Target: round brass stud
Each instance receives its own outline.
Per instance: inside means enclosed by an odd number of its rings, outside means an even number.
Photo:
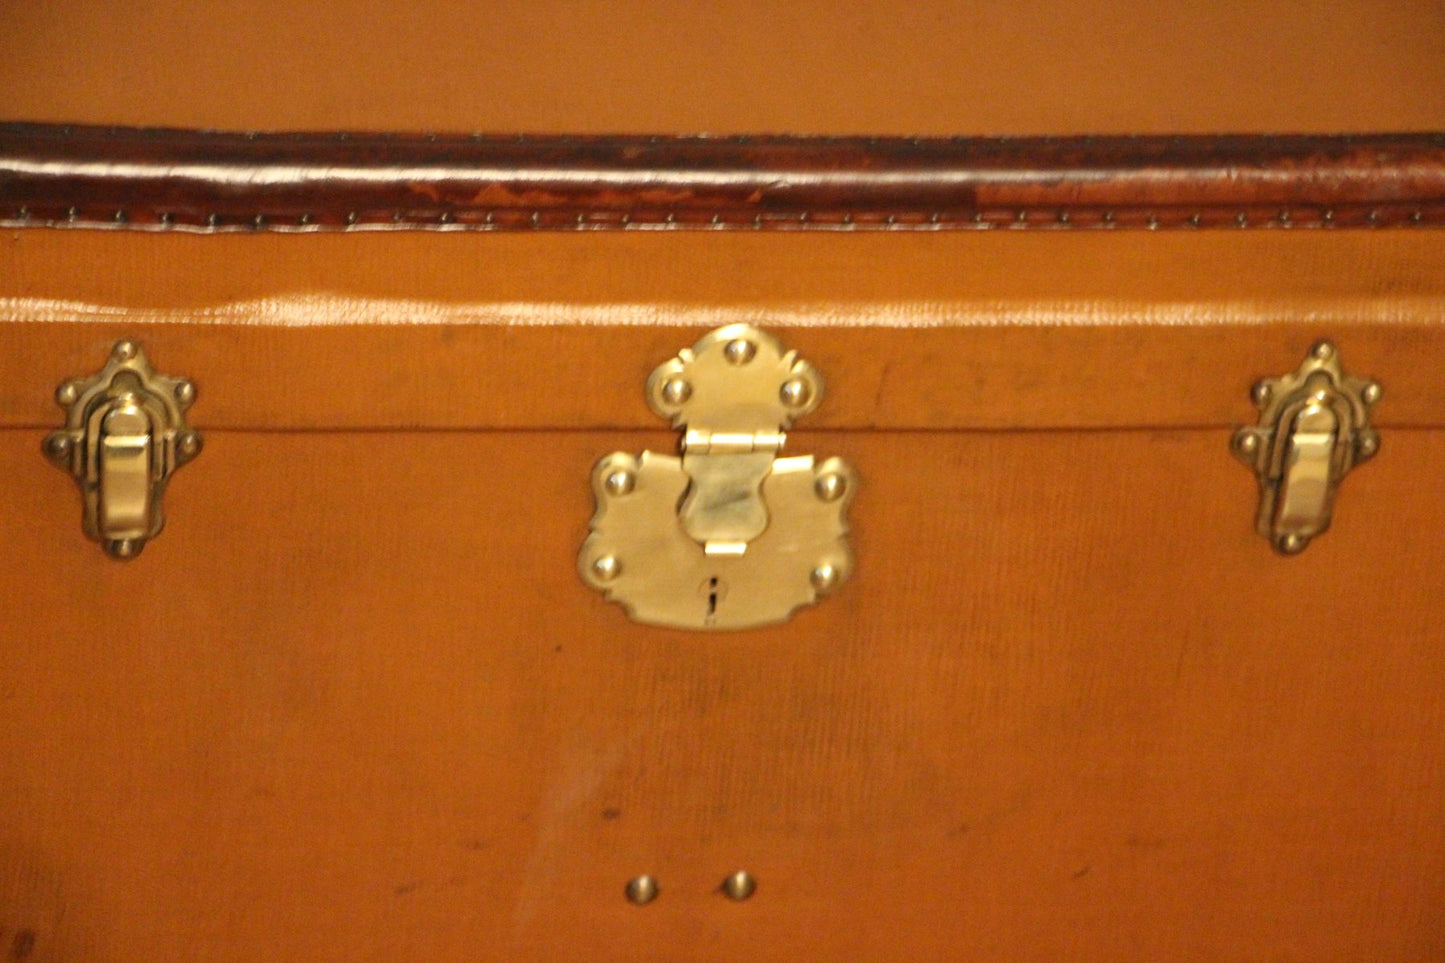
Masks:
[[[633,473],[624,469],[619,469],[608,474],[604,483],[607,492],[613,496],[623,496],[633,491],[635,486],[635,477]]]
[[[1272,388],[1267,382],[1261,381],[1254,385],[1251,392],[1251,396],[1255,404],[1261,408],[1268,404],[1272,396]]]
[[[661,393],[663,400],[672,405],[679,405],[685,403],[690,397],[692,393],[692,387],[686,380],[676,377],[668,379],[662,386]]]
[[[839,573],[836,567],[828,563],[823,563],[814,568],[810,575],[810,580],[815,589],[821,592],[825,592],[835,587],[839,580]]]
[[[812,389],[810,383],[801,378],[791,378],[784,382],[780,389],[780,397],[783,403],[791,408],[802,408],[809,402],[812,396]]]
[[[730,898],[736,901],[743,901],[753,895],[756,889],[756,879],[746,871],[740,870],[728,876],[723,882],[721,888],[722,892]]]
[[[724,349],[724,354],[729,363],[736,365],[745,365],[753,359],[756,353],[756,346],[752,341],[745,339],[736,339],[727,343]]]
[[[815,482],[815,492],[820,499],[828,502],[835,501],[845,493],[847,485],[846,479],[838,474],[830,472],[819,476]]]
[[[47,437],[45,444],[45,451],[52,458],[58,461],[63,461],[69,457],[72,449],[72,440],[64,434],[56,433]]]
[[[1358,457],[1365,458],[1372,456],[1377,452],[1379,443],[1377,437],[1373,435],[1363,435],[1358,438],[1356,449]]]
[[[622,564],[614,555],[604,555],[596,559],[592,564],[592,569],[597,578],[603,581],[610,581],[616,578],[622,572]]]
[[[1311,355],[1317,360],[1322,361],[1326,361],[1333,357],[1335,350],[1334,346],[1328,341],[1320,341],[1313,346],[1311,350]]]
[[[1280,537],[1277,543],[1277,547],[1280,552],[1287,555],[1299,554],[1307,547],[1309,540],[1297,534],[1288,534]]]
[[[115,344],[112,353],[115,359],[122,362],[130,361],[136,356],[138,349],[137,345],[131,341],[120,341]]]
[[[196,395],[196,390],[194,384],[186,379],[175,384],[174,393],[177,402],[183,407],[188,407],[194,402]]]
[[[1361,399],[1368,405],[1373,405],[1379,402],[1382,396],[1382,386],[1377,382],[1368,382],[1361,390]]]
[[[625,888],[626,898],[632,903],[639,906],[645,905],[656,899],[660,891],[658,883],[655,877],[644,874],[629,880]]]
[[[1248,454],[1252,454],[1258,450],[1260,441],[1258,436],[1252,433],[1246,432],[1241,432],[1236,438],[1235,443],[1238,450],[1243,453]]]
[[[182,458],[189,459],[195,457],[201,451],[202,443],[200,435],[193,431],[186,431],[177,438],[177,449]]]
[[[55,396],[56,401],[59,405],[67,407],[71,405],[78,399],[79,393],[79,388],[77,384],[73,382],[66,382],[58,387]]]
[[[139,540],[135,539],[121,539],[107,542],[105,546],[107,552],[114,557],[120,559],[131,559],[139,555],[144,543]]]

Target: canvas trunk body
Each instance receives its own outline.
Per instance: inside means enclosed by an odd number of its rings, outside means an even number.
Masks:
[[[1445,952],[1445,242],[1445,14],[1437,3],[1044,3],[713,5],[515,3],[400,10],[377,4],[210,4],[201,12],[150,0],[135,10],[92,3],[7,10],[0,143],[0,531],[0,955],[18,960],[919,960],[1440,959]],[[715,328],[751,324],[811,363],[827,393],[789,432],[783,453],[849,464],[847,581],[782,624],[727,632],[644,626],[589,583],[588,527],[611,482],[593,471],[607,453],[677,452],[679,430],[649,408],[648,375]],[[98,373],[121,341],[138,346],[166,383],[205,446],[164,488],[165,529],[123,562],[86,536],[76,481],[53,465],[57,386]],[[1349,473],[1315,477],[1306,420],[1279,458],[1300,471],[1296,503],[1333,490],[1333,524],[1291,556],[1263,536],[1245,429],[1323,341],[1361,405],[1311,409]]]

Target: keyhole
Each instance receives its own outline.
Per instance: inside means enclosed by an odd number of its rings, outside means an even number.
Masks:
[[[724,580],[714,575],[698,585],[698,593],[706,599],[706,610],[703,620],[704,624],[712,624],[717,619],[719,604],[725,600],[728,594],[728,585]]]

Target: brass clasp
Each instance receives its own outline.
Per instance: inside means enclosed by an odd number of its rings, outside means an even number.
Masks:
[[[1335,495],[1340,482],[1353,466],[1378,452],[1379,436],[1370,425],[1370,410],[1383,394],[1379,383],[1344,374],[1334,345],[1320,341],[1295,373],[1258,382],[1251,394],[1261,414],[1259,425],[1242,427],[1234,433],[1232,447],[1238,457],[1255,470],[1261,486],[1256,528],[1282,554],[1297,554],[1330,525]]]
[[[54,463],[72,473],[80,487],[84,504],[83,530],[113,558],[133,559],[163,527],[162,495],[171,473],[201,452],[201,436],[186,423],[185,412],[195,400],[195,386],[188,380],[160,375],[151,368],[140,346],[124,340],[115,345],[101,373],[61,384],[55,398],[66,410],[66,426],[45,438],[44,451]]]
[[[775,339],[751,326],[738,324],[717,329],[652,372],[646,394],[652,409],[683,430],[682,456],[617,452],[601,458],[592,471],[597,510],[578,561],[583,580],[623,605],[634,620],[652,624],[698,629],[734,629],[784,622],[794,610],[839,587],[852,571],[845,515],[857,479],[851,468],[837,458],[815,463],[813,456],[780,457],[791,420],[816,408],[823,391],[822,375]]]

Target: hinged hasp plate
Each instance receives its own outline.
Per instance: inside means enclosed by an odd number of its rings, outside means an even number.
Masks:
[[[741,323],[717,329],[652,372],[646,394],[652,409],[684,430],[681,456],[617,453],[600,458],[591,474],[597,509],[578,561],[583,580],[619,603],[640,623],[692,629],[739,629],[787,621],[793,611],[840,587],[853,569],[847,538],[846,511],[857,482],[851,467],[835,457],[817,463],[812,455],[780,457],[791,420],[815,409],[824,393],[822,375],[768,334]]]
[[[1377,454],[1380,439],[1370,424],[1370,411],[1383,393],[1377,382],[1344,374],[1334,345],[1319,341],[1295,373],[1258,382],[1251,393],[1261,415],[1259,425],[1240,427],[1233,436],[1232,451],[1256,472],[1261,490],[1256,528],[1280,553],[1292,555],[1304,551],[1313,537],[1329,529],[1337,487],[1353,466]]]
[[[161,375],[152,369],[142,349],[132,341],[117,342],[102,372],[65,382],[56,391],[56,401],[66,409],[66,427],[51,433],[44,442],[44,454],[75,477],[83,496],[83,531],[113,557],[127,560],[138,555],[148,540],[160,532],[164,524],[162,497],[171,473],[201,452],[201,436],[186,423],[185,412],[195,400],[197,390],[189,380]]]

